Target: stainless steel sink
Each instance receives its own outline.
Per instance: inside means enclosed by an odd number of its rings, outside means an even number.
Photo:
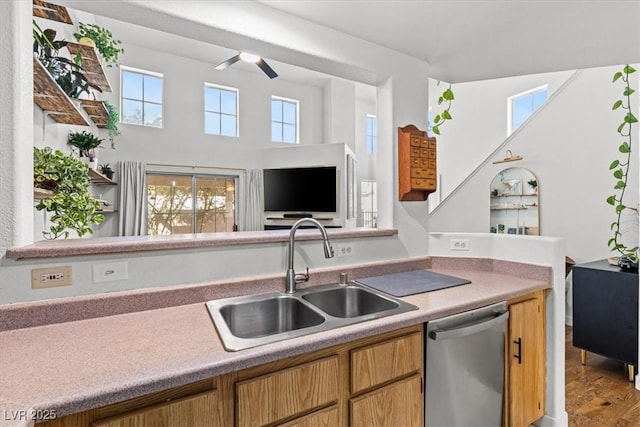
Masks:
[[[341,318],[351,318],[391,310],[398,307],[398,303],[357,286],[352,285],[312,292],[302,295],[303,299],[309,302],[321,310],[333,316]]]
[[[334,284],[308,288],[289,294],[279,292],[222,299],[210,301],[206,304],[224,346],[227,350],[235,351],[306,335],[405,312],[417,309],[417,307],[383,293],[355,283],[346,285]]]
[[[220,313],[230,331],[234,336],[242,338],[254,338],[277,334],[318,325],[325,321],[324,317],[304,304],[299,299],[286,296],[278,296],[256,301],[226,305],[220,308]]]

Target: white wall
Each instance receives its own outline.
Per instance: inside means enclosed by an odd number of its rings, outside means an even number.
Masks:
[[[546,327],[546,399],[545,416],[540,420],[539,426],[568,426],[568,417],[565,407],[565,328],[564,323],[565,301],[564,270],[565,243],[562,239],[546,237],[499,235],[483,233],[441,233],[433,232],[429,237],[431,255],[470,258],[490,258],[552,267],[551,288],[547,294],[545,327]],[[450,239],[465,239],[469,240],[469,252],[450,250]]]
[[[438,173],[443,176],[439,186],[441,200],[450,194],[492,151],[508,137],[508,97],[518,94],[543,85],[548,85],[549,96],[571,75],[571,71],[521,76],[464,83],[457,83],[452,86],[455,96],[450,112],[453,118],[441,127],[441,135],[437,135]],[[443,90],[447,88],[448,84],[431,79],[429,105],[433,116],[441,113],[446,104],[438,105],[437,100]]]
[[[540,235],[563,237],[566,241],[566,253],[579,263],[611,256],[606,243],[611,236],[609,226],[615,219],[614,209],[604,201],[611,194],[615,181],[608,168],[611,161],[620,157],[617,147],[621,141],[616,130],[622,119],[620,111],[612,111],[611,106],[622,92],[621,86],[610,83],[617,66],[583,70],[563,89],[558,92],[528,123],[523,126],[505,148],[524,157],[522,161],[494,165],[490,161],[485,165],[431,214],[430,227],[435,231],[454,231],[487,232],[489,225],[489,183],[501,169],[512,167],[529,168],[538,178],[540,205]],[[625,196],[627,206],[638,206],[638,157],[633,155],[630,180],[630,189]],[[637,242],[637,216],[634,230],[626,234],[629,239]],[[632,105],[638,105],[637,93],[633,98]],[[492,160],[505,157],[501,151]],[[639,141],[636,133],[633,141]]]
[[[301,39],[283,38],[280,45],[254,40],[255,45],[276,56],[280,53],[297,65],[310,59],[310,55],[315,55],[312,62],[317,70],[335,70],[338,77],[354,76],[357,81],[379,80],[377,109],[379,145],[377,161],[378,178],[384,185],[379,185],[380,224],[385,227],[396,227],[400,233],[397,237],[381,239],[379,244],[370,239],[351,239],[360,255],[341,259],[346,264],[428,254],[426,202],[408,206],[397,201],[396,155],[395,151],[396,127],[412,123],[424,129],[426,123],[429,65],[423,62],[344,34],[309,24],[296,18],[286,17],[294,23],[286,28],[300,27],[309,44],[299,45]],[[128,287],[145,287],[157,284],[178,284],[222,277],[235,277],[263,272],[280,271],[284,265],[256,262],[250,271],[245,266],[259,256],[248,247],[233,248],[234,258],[203,256],[204,264],[188,262],[190,251],[164,253],[162,258],[136,254],[125,256],[131,263],[129,271],[131,279],[117,285]],[[30,261],[11,261],[4,257],[5,248],[29,243],[32,235],[33,220],[24,225],[21,210],[8,211],[7,226],[0,231],[2,246],[0,266],[0,303],[4,303],[63,296],[65,291],[31,291],[30,286],[30,271],[33,266],[71,265],[78,270],[78,286],[69,289],[71,294],[82,292],[97,293],[109,290],[109,285],[89,286],[87,261],[117,259],[119,256],[80,257],[65,259]],[[154,149],[153,141],[163,140],[173,147],[183,147],[175,156],[154,157],[154,161],[183,164],[192,158],[184,152],[193,151],[198,159],[212,155],[214,148],[186,150],[182,144],[191,143],[184,135],[191,135],[191,128],[185,130],[165,113],[166,123],[166,138],[161,135],[162,129],[123,129],[128,135],[117,140],[117,150],[104,149],[101,155],[105,161],[115,159],[121,149],[132,150],[133,157],[150,161],[145,156]],[[16,163],[15,176],[9,182],[13,187],[1,186],[2,200],[16,199],[16,204],[32,211],[31,179],[31,144],[2,136],[2,152],[16,151],[15,157],[2,161],[4,165]],[[113,8],[113,2],[80,3],[85,7],[104,7],[105,14],[116,13],[125,18],[155,26],[176,24],[171,17],[149,11],[151,5],[125,2],[122,8]],[[25,48],[19,52],[29,52],[31,41],[30,5],[22,2],[2,2],[9,12],[20,11],[20,18],[0,30],[0,39],[17,33]],[[5,74],[13,87],[27,88],[27,94],[12,94],[1,101],[9,108],[26,104],[32,107],[32,73],[29,67],[26,71],[10,62],[11,73]],[[32,136],[34,115],[30,107],[27,113],[19,112],[11,124],[16,129],[27,123],[29,141],[37,142]],[[210,34],[222,34],[212,29],[179,21],[175,31],[190,31],[209,40]],[[185,61],[201,79],[194,86],[202,87],[204,76],[212,76],[213,70],[201,70],[196,61]],[[254,4],[238,3],[232,6],[241,8],[240,13],[250,14]],[[269,248],[277,257],[284,258],[285,245]],[[176,2],[153,3],[153,7],[175,9]],[[16,226],[29,231],[26,238],[15,238]],[[308,265],[312,269],[326,261],[312,256]],[[269,27],[269,14],[257,16],[264,28]],[[178,88],[167,88],[164,96],[175,98]],[[278,91],[278,95],[294,97],[296,89]],[[148,64],[139,64],[123,59],[124,64],[152,69]],[[220,73],[230,80],[220,82],[233,86],[231,73]],[[157,70],[168,74],[175,73],[175,66]],[[149,59],[152,65],[166,54],[158,54]],[[156,274],[155,271],[164,272],[168,266],[172,274]],[[237,45],[240,49],[247,39],[240,38]],[[290,42],[297,44],[300,50],[291,50]],[[322,114],[321,100],[315,114]],[[226,143],[217,141],[211,146],[218,147]],[[67,132],[57,129],[59,138]],[[1,63],[7,63],[3,51]],[[261,74],[256,73],[256,78],[265,79]],[[194,126],[195,132],[203,127]],[[27,183],[22,189],[19,182]],[[175,268],[184,265],[192,268]]]

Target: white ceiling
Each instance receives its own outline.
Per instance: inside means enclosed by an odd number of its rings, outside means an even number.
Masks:
[[[640,0],[347,0],[255,0],[260,3],[298,17],[389,48],[423,60],[431,64],[433,77],[452,82],[481,80],[491,78],[640,62]]]
[[[292,0],[178,1],[124,0],[116,1],[58,0],[63,4],[96,14],[156,28],[154,36],[137,38],[140,44],[149,43],[157,49],[170,51],[216,64],[242,50],[251,49],[267,57],[270,64],[284,78],[300,81],[305,78],[303,70],[289,65],[295,63],[333,75],[332,65],[348,68],[341,76],[375,85],[375,70],[363,70],[347,65],[349,53],[345,47],[341,55],[347,61],[338,64],[300,49],[274,44],[273,40],[302,40],[309,45],[314,45],[317,26],[326,27],[427,62],[431,65],[431,77],[450,82],[472,81],[520,75],[640,62],[640,0]],[[198,42],[190,46],[182,41],[171,42],[169,33]],[[321,84],[324,75],[315,73],[312,84]],[[247,71],[257,71],[237,63]],[[157,29],[166,34],[161,38]]]

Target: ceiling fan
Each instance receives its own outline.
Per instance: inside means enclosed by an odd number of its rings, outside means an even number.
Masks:
[[[219,70],[223,70],[235,63],[241,60],[246,62],[250,62],[255,63],[271,80],[278,76],[278,75],[266,62],[263,58],[257,55],[252,54],[244,52],[241,52],[236,55],[230,58],[216,66],[215,69]]]

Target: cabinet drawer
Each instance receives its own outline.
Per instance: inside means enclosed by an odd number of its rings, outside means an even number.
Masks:
[[[436,149],[430,149],[432,148],[428,149],[427,157],[430,159],[436,159]]]
[[[427,162],[427,167],[435,172],[437,169],[437,164],[436,160],[431,160],[430,158]]]
[[[428,158],[429,156],[429,149],[427,148],[420,148],[420,157],[424,158]]]
[[[351,371],[351,392],[355,393],[386,382],[410,373],[420,371],[423,363],[422,334],[416,333],[358,349],[352,350],[350,355]]]
[[[430,160],[426,159],[427,158],[415,157],[411,157],[411,168],[429,168],[429,166]]]
[[[423,148],[429,148],[429,140],[426,138],[421,138],[420,145]]]
[[[410,141],[410,145],[413,146],[420,147],[421,145],[421,138],[418,136],[411,136]]]
[[[259,426],[269,424],[337,401],[339,388],[339,377],[338,356],[333,356],[236,383],[236,392],[237,404],[236,413],[238,426]]]
[[[280,427],[334,427],[340,425],[339,420],[339,411],[337,405],[334,405],[329,407],[312,413],[308,415],[294,420],[288,423],[280,425]]]
[[[423,150],[419,147],[415,147],[413,146],[410,148],[411,150],[410,156],[413,157],[420,157],[421,155],[421,150]]]
[[[424,426],[423,411],[423,395],[421,391],[421,375],[415,375],[350,400],[350,426],[356,427],[385,426],[420,427]]]
[[[425,168],[411,168],[411,177],[414,178],[424,178],[435,179],[435,171]]]
[[[433,149],[435,150],[436,148],[436,142],[434,141],[429,141],[428,148]]]
[[[411,181],[411,189],[426,190],[435,189],[436,184],[436,180],[434,179],[420,178],[412,178]]]
[[[214,426],[224,426],[218,418],[219,412],[216,402],[216,391],[210,391],[193,396],[155,405],[118,416],[93,422],[91,427],[110,427],[143,426],[157,425],[167,427],[180,427],[186,425],[197,427]]]

